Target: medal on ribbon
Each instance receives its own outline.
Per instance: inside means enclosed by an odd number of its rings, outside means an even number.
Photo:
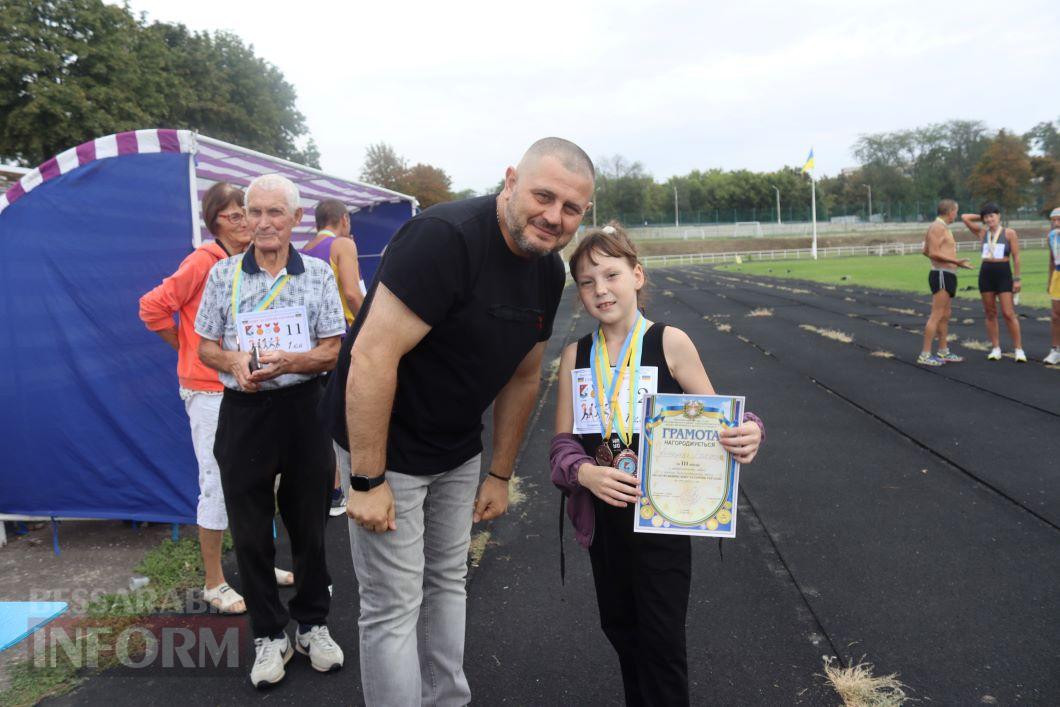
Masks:
[[[640,313],[626,336],[612,374],[605,336],[599,327],[594,337],[590,354],[592,366],[594,393],[599,411],[602,441],[596,451],[595,461],[602,466],[611,466],[635,475],[637,467],[637,456],[630,448],[634,431],[637,384],[641,359],[643,336],[647,324]],[[629,380],[629,401],[628,410],[623,410],[619,400],[623,380]],[[611,437],[613,427],[617,427],[618,438]]]

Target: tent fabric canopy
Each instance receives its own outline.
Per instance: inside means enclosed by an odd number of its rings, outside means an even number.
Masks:
[[[371,209],[380,204],[413,203],[415,198],[378,187],[330,177],[316,170],[258,153],[206,137],[198,137],[196,156],[197,191],[200,197],[216,181],[227,181],[244,187],[256,177],[268,173],[277,173],[288,178],[299,187],[304,217],[292,236],[296,243],[311,239],[315,231],[315,204],[324,199],[333,198],[343,201],[353,213]],[[209,237],[203,226],[203,238]]]
[[[177,393],[176,354],[144,327],[138,316],[138,298],[170,274],[203,237],[198,210],[201,192],[219,178],[244,187],[257,175],[276,171],[297,182],[309,215],[300,228],[308,238],[313,205],[324,196],[335,196],[348,205],[365,281],[369,281],[387,241],[415,211],[414,198],[336,177],[183,130],[138,130],[100,138],[63,152],[26,174],[0,198],[0,322],[0,369],[0,442],[6,453],[0,469],[0,514],[53,517],[105,518],[194,523],[198,492],[197,471],[184,407]]]

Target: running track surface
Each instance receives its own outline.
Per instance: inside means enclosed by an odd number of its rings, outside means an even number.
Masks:
[[[985,352],[962,347],[960,341],[985,341],[979,304],[955,301],[951,348],[969,360],[936,369],[914,365],[930,297],[747,276],[700,267],[653,270],[649,318],[687,330],[697,345],[718,393],[742,394],[767,424],[768,439],[754,464],[743,469],[736,540],[694,542],[688,642],[692,704],[837,704],[838,698],[821,679],[823,656],[872,662],[877,674],[897,673],[915,698],[939,704],[1056,704],[1060,698],[1060,370],[1041,366],[1049,336],[1045,310],[1022,310],[1024,343],[1033,363],[986,362]],[[490,535],[482,561],[470,571],[466,669],[476,704],[601,705],[622,702],[617,662],[599,628],[588,558],[565,528],[566,585],[559,582],[558,493],[548,481],[547,454],[555,406],[550,368],[563,346],[592,328],[568,287],[550,344],[540,402],[532,418],[517,471],[523,500],[486,528]],[[335,675],[317,675],[296,655],[283,685],[261,694],[250,687],[245,666],[214,677],[107,674],[90,679],[57,704],[242,704],[248,702],[362,704],[357,657],[357,595],[343,518],[329,524],[329,565],[336,586],[329,625],[346,652],[346,667]],[[844,332],[853,339],[846,344],[803,327]],[[231,557],[228,577],[238,589],[239,580]],[[280,557],[290,556],[281,537]],[[1002,327],[1003,349],[1012,350]],[[765,308],[769,316],[747,316]]]

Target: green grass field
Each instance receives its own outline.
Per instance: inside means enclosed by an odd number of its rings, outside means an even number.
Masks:
[[[816,261],[808,260],[765,261],[717,266],[720,270],[773,277],[802,279],[839,286],[863,286],[914,292],[929,296],[927,274],[930,268],[928,260],[922,255],[878,256],[831,258]],[[1052,305],[1046,289],[1048,251],[1041,248],[1021,251],[1021,271],[1023,287],[1020,306],[1048,308]],[[972,258],[973,269],[958,271],[958,297],[980,300],[977,286],[978,258]]]

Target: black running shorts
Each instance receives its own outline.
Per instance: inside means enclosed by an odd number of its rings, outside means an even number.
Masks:
[[[931,292],[933,295],[943,290],[949,294],[950,298],[955,297],[957,289],[957,277],[956,273],[942,270],[932,269],[929,274],[929,284]]]
[[[1013,289],[1013,277],[1010,261],[1002,262],[983,262],[980,267],[978,284],[980,293],[1011,293]]]

